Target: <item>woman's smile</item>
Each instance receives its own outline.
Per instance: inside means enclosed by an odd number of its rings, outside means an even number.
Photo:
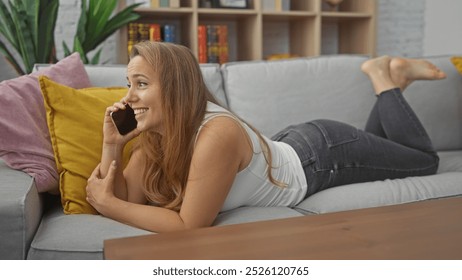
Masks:
[[[146,108],[135,108],[134,111],[137,116],[142,114],[148,111],[150,109]]]

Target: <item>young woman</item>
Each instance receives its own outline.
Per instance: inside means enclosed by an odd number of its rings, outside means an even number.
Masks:
[[[294,206],[311,194],[330,187],[351,183],[432,174],[437,171],[438,157],[425,130],[403,97],[401,93],[412,81],[422,79],[443,79],[446,75],[427,61],[382,57],[369,60],[362,65],[362,71],[368,75],[378,97],[364,131],[336,121],[318,120],[289,127],[269,140],[236,116],[219,106],[204,84],[199,65],[187,47],[165,43],[144,42],[134,46],[127,69],[128,91],[126,98],[107,109],[104,121],[104,139],[101,163],[96,167],[88,181],[87,200],[101,214],[118,221],[151,231],[162,232],[210,226],[219,212],[243,206]],[[118,133],[110,118],[110,112],[126,109],[127,104],[134,109],[138,124],[135,130],[123,136]],[[122,151],[127,142],[139,135],[138,142],[125,169],[121,164]]]

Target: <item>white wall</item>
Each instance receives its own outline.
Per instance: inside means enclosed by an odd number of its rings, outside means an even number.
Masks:
[[[423,56],[450,54],[462,54],[462,18],[461,14],[462,10],[462,0],[426,0],[424,36],[423,45]]]

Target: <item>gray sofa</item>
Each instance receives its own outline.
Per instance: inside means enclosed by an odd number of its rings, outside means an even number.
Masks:
[[[344,121],[360,128],[364,127],[368,114],[375,99],[370,82],[360,70],[360,65],[367,58],[360,56],[336,55],[267,62],[239,62],[226,64],[221,67],[217,65],[201,65],[208,86],[223,104],[258,128],[266,135],[270,136],[290,124],[321,118]],[[462,195],[462,77],[449,61],[450,55],[428,58],[447,73],[448,78],[441,81],[419,81],[409,87],[405,95],[428,131],[441,158],[438,174],[430,176],[380,181],[342,186],[326,190],[309,197],[294,208],[277,207],[271,208],[244,207],[219,214],[213,226],[318,214],[363,208],[415,202],[431,199],[441,199]],[[103,240],[107,239],[145,234],[149,232],[125,225],[98,215],[64,215],[60,203],[59,197],[37,193],[33,179],[23,172],[10,169],[0,160],[0,259],[103,259]],[[121,66],[86,66],[87,71],[94,86],[125,85],[125,68]]]

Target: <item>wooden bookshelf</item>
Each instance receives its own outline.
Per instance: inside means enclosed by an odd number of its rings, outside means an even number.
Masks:
[[[375,56],[376,42],[376,0],[344,0],[338,7],[333,10],[322,0],[290,0],[290,9],[280,11],[264,9],[262,0],[248,0],[248,9],[203,8],[198,5],[200,1],[188,0],[180,0],[180,8],[139,8],[135,10],[142,16],[137,22],[171,24],[176,26],[178,42],[190,48],[198,56],[198,26],[202,24],[227,24],[229,31],[229,39],[230,61],[264,60],[268,54],[282,50],[297,56],[316,56],[324,54],[324,49],[331,48],[330,52],[341,54],[361,54]],[[127,28],[122,28],[118,36],[118,63],[127,63]],[[125,5],[125,1],[120,1],[121,8]]]

